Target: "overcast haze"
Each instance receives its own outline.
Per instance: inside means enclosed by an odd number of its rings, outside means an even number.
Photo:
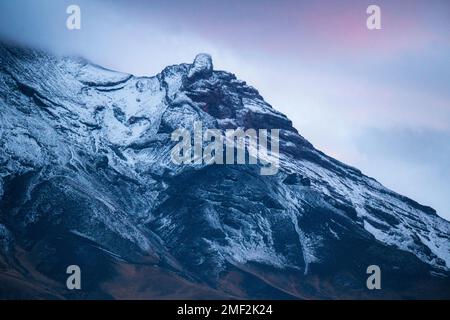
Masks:
[[[75,0],[69,1],[0,0],[0,37],[53,51],[58,54],[79,55],[105,67],[138,75],[154,75],[168,65],[192,61],[197,52],[211,53],[216,68],[232,72],[258,89],[264,98],[293,121],[296,128],[319,149],[340,160],[356,167],[395,191],[436,209],[440,215],[450,221],[450,1],[378,1],[267,1],[263,0],[237,1],[124,1]],[[75,31],[65,29],[66,9],[71,3],[81,6],[82,29]],[[369,4],[379,4],[382,15],[382,30],[369,31],[366,27],[366,9]]]

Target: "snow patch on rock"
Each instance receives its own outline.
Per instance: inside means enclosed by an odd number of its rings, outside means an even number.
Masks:
[[[201,53],[196,56],[192,65],[188,73],[188,78],[191,79],[199,77],[209,77],[212,73],[213,69],[213,65],[211,56],[209,54]]]

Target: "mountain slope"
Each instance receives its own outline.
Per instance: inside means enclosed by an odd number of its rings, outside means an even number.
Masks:
[[[117,298],[209,298],[450,298],[450,223],[439,217],[435,211],[387,189],[373,179],[317,150],[294,129],[290,120],[267,104],[257,91],[228,72],[214,70],[209,55],[198,55],[193,64],[172,65],[153,77],[139,77],[107,70],[80,59],[56,57],[43,52],[6,45],[0,45],[0,281],[8,290],[0,291],[1,297]],[[192,131],[195,121],[201,121],[204,128],[225,130],[229,128],[280,129],[280,169],[276,175],[260,175],[260,165],[173,164],[170,154],[175,143],[170,134],[181,127]],[[79,264],[83,272],[83,290],[74,292],[65,289],[66,267],[71,264]],[[366,286],[366,268],[374,263],[382,269],[383,290],[369,291]]]

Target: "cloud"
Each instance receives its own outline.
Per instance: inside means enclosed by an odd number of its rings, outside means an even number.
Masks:
[[[406,195],[425,204],[433,206],[441,216],[449,220],[450,216],[450,202],[448,198],[448,190],[450,190],[450,165],[450,132],[421,129],[402,129],[398,128],[386,129],[371,128],[364,131],[357,140],[357,149],[362,155],[360,162],[361,166],[365,167],[367,173],[372,174],[394,190],[401,190]]]

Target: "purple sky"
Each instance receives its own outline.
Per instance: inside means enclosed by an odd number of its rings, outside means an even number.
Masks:
[[[292,119],[296,128],[318,148],[342,161],[354,166],[396,191],[437,209],[440,215],[450,220],[450,1],[442,0],[336,1],[240,0],[217,1],[209,0],[158,0],[148,1],[114,0],[110,1],[90,0],[57,1],[53,0],[2,0],[0,4],[0,36],[63,54],[81,55],[94,62],[109,68],[139,75],[154,75],[167,65],[191,61],[197,52],[207,52],[213,55],[215,68],[230,71],[257,88],[269,103]],[[79,4],[82,12],[82,30],[70,31],[65,28],[66,8],[69,4]],[[382,15],[382,30],[369,31],[366,27],[366,9],[369,4],[380,5]]]

